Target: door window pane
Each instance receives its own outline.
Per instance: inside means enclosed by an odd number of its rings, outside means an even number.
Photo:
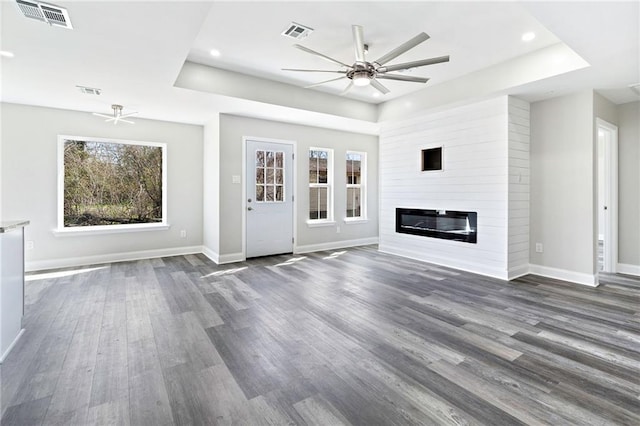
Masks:
[[[285,197],[284,180],[285,176],[284,163],[284,152],[278,151],[258,150],[256,153],[256,202],[283,202]],[[279,189],[276,190],[275,184],[279,184]]]

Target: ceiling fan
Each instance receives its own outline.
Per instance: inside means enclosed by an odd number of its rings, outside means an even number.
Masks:
[[[123,106],[118,104],[114,104],[110,106],[113,110],[113,115],[108,115],[94,112],[93,115],[104,118],[106,118],[105,122],[113,121],[114,125],[118,123],[118,122],[122,122],[130,124],[136,124],[132,121],[126,120],[124,118],[137,114],[137,112],[133,112],[125,114],[122,114]]]
[[[341,70],[318,70],[285,68],[284,71],[308,72],[322,72],[344,74],[343,76],[313,84],[304,88],[310,88],[345,78],[350,80],[349,84],[341,94],[345,94],[354,86],[363,86],[370,85],[383,94],[390,93],[388,89],[377,80],[381,79],[425,83],[430,79],[421,77],[395,74],[388,74],[393,71],[400,71],[449,61],[449,56],[444,56],[391,65],[384,65],[430,38],[425,32],[421,33],[374,61],[367,61],[365,57],[365,48],[363,32],[363,27],[358,25],[352,25],[355,54],[355,63],[350,65],[295,43],[294,47],[303,51],[314,55],[345,68]]]

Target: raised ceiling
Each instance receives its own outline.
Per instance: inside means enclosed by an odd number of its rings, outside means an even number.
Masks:
[[[85,111],[109,112],[111,103],[124,104],[125,112],[140,111],[139,117],[202,124],[219,111],[375,133],[372,122],[339,114],[339,109],[359,108],[366,112],[382,101],[381,109],[408,99],[429,98],[462,86],[470,93],[475,81],[501,93],[515,94],[532,101],[579,89],[596,89],[618,104],[640,99],[627,85],[640,82],[639,57],[639,2],[342,2],[160,2],[97,1],[93,2],[51,1],[68,9],[74,30],[57,28],[22,17],[14,1],[3,0],[0,6],[1,20],[0,49],[14,52],[14,58],[2,57],[0,101]],[[350,63],[353,55],[351,24],[363,25],[373,60],[423,30],[432,38],[394,61],[401,62],[449,54],[451,62],[414,70],[410,74],[431,77],[428,84],[385,81],[392,93],[376,99],[370,87],[352,91],[347,98],[335,95],[347,85],[343,82],[306,90],[299,87],[328,78],[324,75],[285,73],[280,67],[334,69],[331,64],[292,47],[296,41],[279,35],[291,21],[314,27],[314,33],[298,43]],[[206,64],[207,69],[248,74],[266,92],[278,90],[280,98],[322,96],[323,102],[334,103],[338,112],[315,111],[281,102],[236,95],[232,87],[225,91],[200,89],[198,84],[176,87],[175,82],[184,71],[186,63]],[[557,52],[557,46],[585,60],[583,65],[554,70],[554,58],[544,58],[540,52]],[[507,65],[528,63],[522,58],[537,58],[531,79],[526,69]],[[100,96],[85,95],[76,89],[76,84],[103,89]],[[534,31],[538,37],[527,44],[520,39],[523,32]],[[215,47],[222,55],[214,59],[208,52]]]
[[[535,19],[519,3],[457,2],[260,2],[252,3],[220,2],[213,5],[189,53],[188,59],[195,62],[300,86],[304,86],[332,78],[332,74],[284,72],[281,68],[297,68],[339,70],[339,66],[294,48],[297,43],[349,64],[355,62],[351,25],[364,26],[364,42],[369,45],[368,60],[375,60],[422,31],[432,37],[390,63],[400,63],[450,54],[450,62],[410,70],[405,74],[432,78],[426,85],[436,85],[469,73],[560,42],[557,38]],[[392,91],[386,95],[374,97],[378,92],[370,86],[351,89],[345,96],[365,101],[378,103],[426,88],[425,84],[389,81],[382,82]],[[292,21],[315,29],[308,37],[299,41],[280,35]],[[315,89],[339,95],[347,86],[348,79],[316,87]],[[533,32],[537,35],[533,41],[523,42],[521,37],[524,32]],[[214,58],[209,52],[216,48],[221,54]]]

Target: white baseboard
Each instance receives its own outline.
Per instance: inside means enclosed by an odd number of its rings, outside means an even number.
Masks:
[[[23,327],[13,341],[2,355],[0,358],[0,364],[2,364],[11,351],[25,331]]]
[[[529,264],[525,264],[517,267],[513,267],[508,269],[508,280],[513,280],[520,277],[524,276],[530,273],[530,266]]]
[[[352,240],[336,241],[332,242],[315,244],[305,245],[298,246],[294,247],[294,253],[306,253],[320,251],[330,250],[374,244],[378,244],[378,237],[372,237],[366,238]]]
[[[529,264],[529,272],[533,274],[561,280],[593,287],[598,287],[598,282],[595,275],[582,273],[534,264]]]
[[[237,253],[225,254],[221,255],[215,252],[209,248],[203,245],[202,249],[202,253],[207,257],[218,265],[239,262],[247,260],[243,253]]]
[[[224,264],[240,262],[245,261],[246,259],[245,255],[242,253],[229,253],[231,254],[227,254],[219,255],[219,259],[217,263],[220,264]]]
[[[618,273],[631,275],[640,276],[640,265],[623,264],[619,263],[618,262],[616,272]]]
[[[219,264],[219,257],[218,253],[215,252],[209,248],[203,245],[202,249],[202,253],[208,258],[212,261],[217,264]]]
[[[136,260],[163,257],[203,253],[203,246],[189,246],[187,247],[180,247],[129,252],[107,254],[90,256],[34,261],[29,261],[25,262],[25,271],[29,272],[60,268],[81,266],[106,263]]]
[[[379,251],[412,259],[437,265],[447,267],[503,280],[508,280],[508,274],[506,270],[497,268],[492,268],[485,265],[470,262],[466,262],[455,259],[444,258],[431,255],[427,256],[423,254],[422,256],[413,251],[403,249],[395,246],[381,245]]]

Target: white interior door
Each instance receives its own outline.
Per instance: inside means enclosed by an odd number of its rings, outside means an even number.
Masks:
[[[246,258],[293,252],[293,144],[247,140],[246,145],[246,230]]]

